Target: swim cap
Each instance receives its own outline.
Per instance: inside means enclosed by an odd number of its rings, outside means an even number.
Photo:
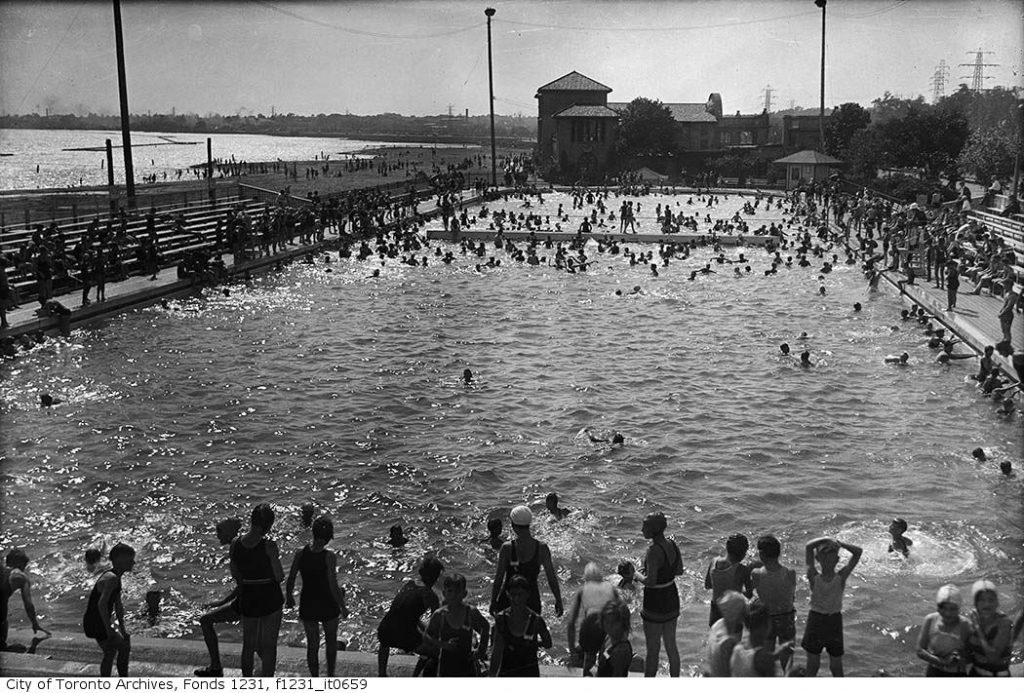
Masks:
[[[980,579],[973,584],[971,589],[972,597],[972,601],[976,601],[979,594],[985,591],[990,591],[998,596],[998,593],[995,584],[989,580],[985,579]]]
[[[730,622],[734,622],[743,617],[746,613],[748,604],[746,598],[738,592],[730,590],[724,593],[717,601],[716,603],[723,618]]]
[[[532,514],[528,507],[520,505],[513,508],[510,514],[510,519],[513,525],[530,526],[532,519]]]
[[[936,604],[940,605],[946,603],[953,603],[959,606],[962,602],[962,598],[959,590],[954,584],[947,584],[939,588],[936,598]]]

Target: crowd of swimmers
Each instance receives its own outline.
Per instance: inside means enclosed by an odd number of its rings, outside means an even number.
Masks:
[[[682,673],[676,633],[681,605],[676,579],[683,574],[684,555],[667,533],[668,520],[661,511],[644,516],[639,531],[649,543],[642,562],[620,561],[612,578],[595,561],[585,564],[582,586],[565,602],[562,596],[558,571],[548,545],[531,535],[534,513],[524,504],[510,510],[511,539],[505,541],[501,518],[491,518],[487,541],[496,549],[495,570],[486,609],[475,607],[464,576],[429,553],[419,560],[416,574],[402,582],[377,628],[379,676],[387,676],[392,650],[418,655],[413,676],[464,677],[478,676],[539,677],[541,651],[555,647],[550,625],[542,614],[541,573],[553,604],[554,618],[565,618],[569,666],[586,676],[621,677],[633,672],[656,676],[664,647],[670,677]],[[769,533],[756,539],[756,558],[748,561],[749,539],[740,533],[726,539],[723,555],[708,562],[703,583],[711,598],[701,674],[712,677],[817,676],[825,653],[832,676],[844,676],[843,599],[847,582],[864,554],[863,548],[828,536],[811,539],[804,547],[804,574],[811,592],[802,637],[797,641],[796,569],[780,564],[781,542]],[[320,676],[320,644],[323,639],[327,677],[336,675],[339,620],[349,617],[345,591],[338,583],[338,556],[328,547],[334,536],[333,521],[308,504],[300,509],[307,542],[289,554],[290,566],[286,573],[280,547],[270,536],[277,515],[269,503],[255,505],[246,529],[238,518],[223,519],[215,528],[220,544],[226,546],[234,589],[209,605],[198,621],[211,662],[194,673],[200,677],[224,676],[215,625],[241,623],[241,674],[273,677],[277,670],[277,646],[284,609],[295,609],[305,632],[308,674]],[[972,585],[966,610],[958,587],[948,583],[937,592],[935,612],[927,614],[917,640],[916,655],[927,664],[926,676],[1008,677],[1011,651],[1024,626],[1024,610],[1013,619],[1000,610],[997,586],[983,578]],[[93,548],[84,556],[89,570],[97,575],[81,619],[83,633],[99,645],[101,675],[129,675],[131,643],[122,591],[122,576],[135,568],[136,551],[120,542],[104,558]],[[34,634],[40,639],[49,636],[33,603],[26,551],[14,548],[7,553],[0,583],[0,647],[7,649],[9,599],[19,591]],[[898,517],[889,524],[889,552],[906,558],[913,550],[907,522]],[[571,512],[552,492],[544,503],[549,522],[558,522]],[[646,649],[642,657],[634,653],[630,635],[634,627],[642,630]],[[145,595],[151,619],[159,612],[160,592]],[[401,528],[392,528],[389,543],[400,548],[405,542]],[[804,650],[804,665],[795,665],[794,648]],[[296,603],[296,583],[302,583]]]

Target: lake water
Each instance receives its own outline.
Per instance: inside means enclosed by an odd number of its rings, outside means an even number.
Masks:
[[[14,190],[70,187],[107,184],[105,141],[110,138],[115,148],[113,154],[116,184],[124,184],[124,167],[120,131],[40,130],[10,129],[0,131],[0,152],[14,155],[0,157],[0,190]],[[175,179],[177,170],[206,162],[206,138],[212,138],[212,154],[215,159],[246,161],[306,161],[325,154],[336,161],[367,148],[396,144],[392,143],[329,137],[282,137],[266,135],[132,132],[134,175],[138,183],[146,176],[156,174],[159,181]],[[68,148],[99,147],[101,151],[63,151]],[[440,148],[453,145],[425,144],[421,146]]]
[[[551,545],[566,602],[580,585],[585,562],[596,559],[610,574],[620,559],[642,559],[641,517],[662,508],[684,556],[679,641],[685,672],[698,670],[708,627],[704,571],[730,533],[775,533],[783,542],[783,562],[802,572],[804,542],[828,533],[865,547],[864,559],[847,586],[844,612],[848,673],[922,673],[914,653],[917,631],[940,584],[990,578],[999,586],[1005,611],[1019,610],[1022,549],[1021,481],[971,459],[969,450],[982,445],[998,459],[1021,459],[1020,419],[1003,420],[963,377],[977,368],[973,360],[940,367],[917,326],[899,322],[900,298],[886,291],[870,294],[858,269],[843,264],[821,282],[811,267],[764,277],[765,251],[745,247],[754,272],[738,279],[725,272],[687,282],[688,272],[713,258],[709,248],[662,270],[660,278],[589,246],[599,263],[584,275],[504,263],[478,274],[474,255],[420,269],[388,263],[377,280],[366,278],[374,264],[351,261],[293,266],[244,287],[129,313],[0,365],[0,448],[3,491],[1,547],[26,546],[45,624],[76,631],[91,581],[80,565],[85,547],[124,540],[139,548],[138,574],[125,580],[134,631],[198,638],[198,606],[230,589],[226,560],[211,531],[217,518],[247,517],[254,502],[272,501],[280,514],[273,531],[287,563],[302,541],[297,519],[301,504],[311,501],[335,518],[335,541],[353,616],[341,629],[359,650],[375,648],[375,627],[395,592],[425,550],[437,550],[448,568],[468,575],[471,599],[486,609],[495,555],[484,543],[486,520],[524,501],[534,508],[536,533]],[[896,515],[907,518],[915,548],[907,561],[886,554],[888,522]],[[166,589],[163,621],[150,628],[137,606],[149,583]],[[542,517],[543,497],[555,489],[574,512],[559,524]],[[803,370],[777,351],[782,341],[811,350],[817,367]],[[625,434],[623,449],[590,443],[582,427]],[[554,625],[556,659],[564,655],[565,632],[542,585],[545,614]],[[398,521],[410,531],[411,543],[400,550],[385,545],[388,527]],[[281,642],[302,644],[302,628],[288,611]],[[802,577],[797,590],[798,628],[802,635],[809,591]],[[41,391],[64,397],[65,403],[45,413],[36,404]],[[909,368],[885,366],[885,354],[910,352]],[[633,644],[643,652],[642,626],[635,615]],[[468,388],[459,380],[465,367],[476,379]],[[642,296],[614,295],[641,284]],[[238,640],[237,628],[225,627],[221,637]]]

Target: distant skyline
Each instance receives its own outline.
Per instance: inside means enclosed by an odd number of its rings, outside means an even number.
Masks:
[[[536,88],[574,69],[614,89],[609,100],[626,102],[640,95],[666,102],[701,102],[713,91],[722,94],[725,113],[761,111],[766,85],[773,88],[773,109],[818,107],[821,13],[811,0],[633,0],[575,0],[472,2],[462,0],[371,2],[138,2],[122,0],[129,101],[131,112],[260,113],[327,113],[431,115],[449,112],[487,113],[487,55],[485,6],[498,10],[493,20],[495,112],[536,116]],[[1024,4],[1015,0],[829,0],[827,8],[826,107],[853,100],[866,106],[887,91],[909,97],[933,97],[930,82],[941,59],[949,66],[946,94],[969,82],[976,49],[988,50],[985,86],[1020,86],[1024,53]],[[117,113],[118,105],[111,2],[32,2],[0,1],[0,110],[5,113]]]

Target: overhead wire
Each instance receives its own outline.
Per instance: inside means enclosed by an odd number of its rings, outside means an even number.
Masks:
[[[333,23],[305,16],[293,11],[279,7],[265,0],[251,0],[255,3],[280,14],[305,22],[350,34],[377,38],[411,40],[443,37],[455,35],[480,28],[484,22],[478,22],[474,24],[439,32],[425,33],[419,32],[412,34],[392,34],[365,30]]]

